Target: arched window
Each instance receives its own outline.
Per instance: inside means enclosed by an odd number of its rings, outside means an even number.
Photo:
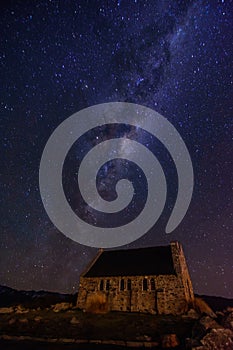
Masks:
[[[153,277],[150,281],[151,286],[151,290],[155,290],[155,281]]]
[[[102,292],[104,289],[104,281],[102,280],[100,280],[100,286],[99,288]]]
[[[120,290],[123,291],[124,291],[125,287],[124,279],[121,279],[120,284]]]
[[[127,282],[127,290],[130,291],[131,289],[131,279],[128,279]]]
[[[110,288],[110,280],[107,280],[106,283],[106,290],[109,290]]]
[[[146,278],[144,278],[143,281],[143,291],[147,291],[148,289],[148,282]]]

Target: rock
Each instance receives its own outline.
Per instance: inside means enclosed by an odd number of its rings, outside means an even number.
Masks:
[[[190,309],[187,314],[187,317],[189,317],[193,319],[198,319],[199,317],[198,313],[193,309]]]
[[[206,330],[216,328],[214,329],[222,328],[216,321],[209,316],[204,316],[199,320],[199,324]]]
[[[20,305],[19,304],[16,308],[16,309],[15,313],[18,314],[24,314],[29,312],[30,311],[24,308]]]
[[[14,308],[12,307],[2,307],[4,308],[0,308],[0,314],[6,314],[13,313],[14,312]]]
[[[224,312],[220,311],[216,311],[216,313],[217,317],[221,316],[220,317],[224,316]]]
[[[209,316],[203,316],[200,320],[196,322],[193,328],[192,333],[192,337],[196,339],[200,339],[204,337],[202,336],[205,336],[208,330],[215,328],[215,329],[222,328],[224,328],[223,327],[219,325],[216,321]]]
[[[15,318],[11,318],[8,322],[9,325],[11,325],[15,323],[16,321],[16,319]]]
[[[72,318],[70,321],[71,324],[80,324],[80,322],[75,316],[73,317]]]
[[[180,343],[176,335],[177,334],[167,334],[162,336],[162,348],[174,348],[178,346],[179,346]]]
[[[52,306],[54,307],[52,307],[54,312],[66,311],[67,310],[71,308],[72,308],[72,304],[65,302],[61,302],[63,303],[59,303]]]
[[[195,348],[195,350],[232,350],[233,348],[233,333],[231,330],[227,329],[212,329],[210,333],[209,333],[201,340],[202,346]]]
[[[228,313],[225,315],[224,316],[221,323],[222,324],[224,328],[228,328],[232,330],[233,332],[233,312],[229,312],[231,313]]]
[[[151,341],[152,339],[152,337],[147,335],[142,335],[144,336],[138,336],[137,335],[136,340],[141,341]]]
[[[39,316],[36,316],[34,319],[35,322],[40,322],[43,318]]]
[[[196,348],[196,347],[201,345],[200,341],[196,340],[198,339],[186,338],[185,343],[185,349],[188,349],[186,350],[190,349],[190,350],[194,348]]]
[[[60,338],[59,341],[59,342],[66,343],[74,343],[75,341],[75,339],[64,338]]]
[[[28,319],[27,318],[26,318],[19,319],[19,322],[25,324],[29,323],[28,322]]]

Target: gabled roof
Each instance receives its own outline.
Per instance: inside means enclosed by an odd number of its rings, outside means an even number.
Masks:
[[[85,277],[126,276],[161,275],[172,275],[176,274],[174,268],[172,256],[171,247],[169,246],[161,246],[159,247],[153,247],[136,249],[103,251],[99,255],[96,260],[87,271],[83,276]]]

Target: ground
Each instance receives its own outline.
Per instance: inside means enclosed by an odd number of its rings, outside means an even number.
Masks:
[[[168,334],[175,333],[179,339],[184,339],[191,336],[192,328],[194,324],[195,320],[188,318],[184,318],[176,316],[158,316],[146,314],[115,312],[111,312],[104,314],[95,314],[85,313],[76,309],[65,311],[55,312],[51,309],[47,310],[37,310],[22,314],[2,314],[0,320],[0,335],[4,334],[18,336],[29,336],[45,338],[69,338],[74,339],[127,340],[134,341],[143,340],[160,341],[162,334]],[[71,323],[72,318],[74,323]]]

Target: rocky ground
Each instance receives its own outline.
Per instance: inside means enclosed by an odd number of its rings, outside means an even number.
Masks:
[[[209,296],[209,304],[213,307],[214,311],[201,298],[196,298],[195,310],[190,310],[185,314],[181,316],[140,314],[119,312],[110,312],[102,314],[95,314],[78,310],[75,306],[76,296],[55,294],[43,292],[20,292],[4,287],[0,293],[0,331],[0,349],[19,349],[18,343],[23,344],[23,348],[46,349],[63,349],[63,345],[68,349],[84,349],[104,349],[109,348],[114,349],[136,348],[173,349],[182,350],[186,349],[201,350],[233,350],[233,309],[231,300]],[[41,348],[38,344],[44,344]]]
[[[77,309],[68,303],[59,303],[49,308],[41,309],[26,309],[21,306],[5,308],[0,309],[0,333],[4,339],[7,339],[6,335],[16,339],[15,337],[31,337],[45,339],[52,339],[68,343],[74,340],[81,341],[94,341],[104,343],[106,342],[131,346],[147,343],[156,346],[162,342],[165,344],[171,342],[178,345],[179,339],[183,339],[187,335],[191,336],[191,331],[195,321],[192,317],[170,316],[157,316],[145,314],[139,314],[119,312],[110,312],[103,314],[97,314],[85,313]]]
[[[44,341],[62,343],[82,343],[80,342],[119,345],[135,348],[142,347],[151,347],[159,349],[165,349],[174,348],[178,349],[213,350],[233,350],[233,308],[229,307],[221,312],[219,311],[210,315],[199,315],[195,310],[190,310],[187,314],[180,316],[160,316],[141,314],[115,312],[111,312],[104,314],[94,314],[84,313],[73,306],[72,304],[63,302],[44,309],[30,309],[20,306],[0,308],[0,335],[1,339],[10,340],[27,340]]]

